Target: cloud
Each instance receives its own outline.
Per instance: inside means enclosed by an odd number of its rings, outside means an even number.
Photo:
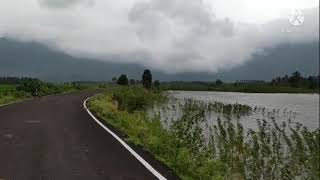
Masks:
[[[302,26],[294,27],[289,24],[287,17],[275,19],[264,24],[249,24],[226,18],[218,18],[211,9],[204,1],[186,0],[129,0],[125,2],[112,0],[108,1],[97,0],[89,6],[90,0],[44,0],[40,1],[32,0],[36,3],[21,3],[25,8],[18,8],[17,4],[21,4],[19,0],[12,0],[0,6],[0,35],[26,41],[36,41],[78,57],[88,57],[103,60],[140,64],[169,73],[188,72],[216,72],[221,70],[230,69],[251,60],[252,54],[263,53],[264,49],[284,43],[301,43],[319,41],[319,25],[318,8],[305,10],[305,21]],[[58,7],[60,11],[51,10]]]
[[[155,61],[150,66],[154,64],[169,72],[180,72],[191,71],[200,72],[204,71],[211,72],[216,72],[223,69],[229,69],[248,61],[253,54],[261,52],[265,48],[275,46],[281,43],[286,43],[290,42],[297,43],[318,39],[318,28],[317,19],[312,19],[317,16],[317,12],[308,12],[306,19],[311,19],[305,22],[304,26],[293,29],[288,23],[287,19],[279,19],[263,25],[243,24],[235,23],[228,19],[217,19],[213,13],[208,9],[202,1],[186,0],[152,0],[147,2],[137,3],[131,10],[129,14],[129,20],[134,26],[140,41],[146,46],[142,47],[149,53]],[[293,32],[282,32],[291,30]]]
[[[80,5],[92,6],[94,4],[94,0],[38,0],[40,5],[45,7],[52,8],[69,8],[78,5],[82,4]]]

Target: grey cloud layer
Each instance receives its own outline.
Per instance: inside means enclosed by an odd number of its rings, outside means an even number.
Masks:
[[[18,21],[20,15],[11,15],[10,4],[5,7],[3,12],[0,5],[0,35],[12,37],[24,40],[41,42],[75,56],[82,56],[101,59],[121,59],[121,63],[134,63],[141,64],[170,73],[181,72],[216,72],[222,69],[228,69],[240,65],[249,60],[253,54],[262,52],[265,48],[275,46],[282,43],[296,43],[317,41],[319,37],[319,24],[318,9],[305,11],[306,21],[303,26],[294,28],[292,32],[281,32],[287,29],[292,30],[292,26],[289,25],[287,19],[280,19],[263,25],[243,24],[227,19],[217,19],[212,11],[202,1],[188,0],[151,0],[145,1],[129,0],[125,2],[112,0],[108,1],[102,0],[96,0],[92,6],[78,6],[74,9],[69,7],[82,4],[86,5],[91,1],[87,0],[42,0],[41,4],[50,7],[66,9],[57,13],[46,8],[31,6],[25,13],[28,17]],[[6,28],[1,29],[1,25]],[[17,2],[20,0],[11,0]]]
[[[42,6],[48,7],[51,8],[68,8],[77,5],[81,4],[84,5],[92,5],[94,2],[94,0],[39,0],[39,4]]]
[[[218,70],[220,66],[224,66],[225,62],[232,60],[228,57],[223,55],[224,43],[229,43],[231,39],[235,37],[235,26],[228,20],[217,20],[212,13],[206,9],[204,5],[201,1],[185,0],[153,0],[146,3],[137,3],[131,10],[128,17],[135,27],[139,39],[147,45],[154,44],[148,52],[152,52],[153,59],[157,59],[158,65],[163,66],[167,64],[174,65],[166,70],[173,71],[201,71],[205,69],[212,71]]]

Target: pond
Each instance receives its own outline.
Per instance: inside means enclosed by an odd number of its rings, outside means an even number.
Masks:
[[[248,113],[237,115],[225,116],[227,115],[220,112],[208,111],[206,107],[206,126],[210,126],[217,123],[217,118],[224,119],[239,120],[245,129],[250,129],[257,130],[258,125],[256,120],[264,120],[271,122],[274,118],[279,124],[285,122],[293,127],[298,123],[312,130],[319,128],[319,94],[284,94],[248,93],[226,92],[180,91],[174,91],[169,94],[171,94],[169,103],[163,107],[154,107],[151,114],[159,114],[162,120],[167,127],[169,127],[172,120],[179,118],[182,114],[181,105],[182,104],[189,100],[195,101],[199,103],[221,103],[226,105],[237,104],[248,106],[253,109]]]
[[[271,117],[267,115],[273,114],[276,120],[281,123],[282,121],[286,122],[290,121],[290,122],[294,123],[298,122],[310,129],[314,129],[319,128],[319,94],[290,94],[278,93],[274,94],[264,93],[248,93],[226,92],[208,92],[200,91],[202,92],[194,91],[175,91],[172,93],[174,97],[181,100],[186,99],[191,99],[206,102],[220,102],[228,104],[233,104],[237,103],[241,104],[248,105],[254,109],[255,108],[264,109],[263,113],[254,111],[249,114],[240,117],[239,119],[245,128],[250,128],[255,129],[257,125],[256,119],[267,119]],[[207,122],[215,124],[214,123],[219,116],[220,118],[220,114],[214,113],[210,113],[210,117],[206,119],[213,122]],[[278,112],[276,113],[270,113],[272,112]]]

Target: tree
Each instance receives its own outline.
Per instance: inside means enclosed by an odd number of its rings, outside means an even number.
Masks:
[[[160,81],[159,80],[155,80],[154,85],[158,90],[160,87]]]
[[[128,85],[128,79],[126,75],[124,74],[123,74],[118,78],[117,83],[117,84],[122,85]]]
[[[16,87],[17,90],[19,91],[23,91],[31,93],[32,96],[39,96],[39,91],[42,84],[42,82],[41,81],[37,79],[28,78],[24,78],[20,81],[22,81],[21,85]]]
[[[222,85],[223,83],[219,78],[216,82],[216,85]]]
[[[150,70],[146,69],[143,74],[142,77],[142,83],[144,87],[144,88],[149,89],[151,88],[152,82],[152,75]]]

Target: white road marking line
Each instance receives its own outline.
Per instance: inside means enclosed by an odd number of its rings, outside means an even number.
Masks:
[[[23,121],[26,123],[40,123],[42,121]]]
[[[0,107],[5,106],[6,106],[17,103],[27,101],[33,99],[31,98],[26,98],[28,99],[24,99],[16,101],[15,101],[8,103],[4,104],[0,104]],[[1,179],[0,178],[0,180],[1,180]]]
[[[0,104],[0,107],[5,106],[6,106],[17,103],[27,101],[35,98],[27,98],[25,99],[24,99],[16,101],[11,102],[4,104]],[[70,94],[78,91],[72,91],[70,92],[64,92],[56,94],[54,94],[43,96],[41,97],[47,97],[59,95],[67,94],[71,93]]]
[[[95,96],[88,98],[84,101],[83,105],[86,110],[88,113],[95,121],[97,123],[110,134],[123,146],[141,163],[143,165],[156,177],[160,180],[168,180],[163,176],[156,170],[146,161],[136,152],[125,142],[118,136],[108,128],[101,123],[90,111],[87,107],[86,104],[87,101],[94,97]]]
[[[3,135],[3,136],[8,139],[12,139],[13,138],[13,134],[7,134]],[[0,178],[0,180],[1,180],[1,179]]]

